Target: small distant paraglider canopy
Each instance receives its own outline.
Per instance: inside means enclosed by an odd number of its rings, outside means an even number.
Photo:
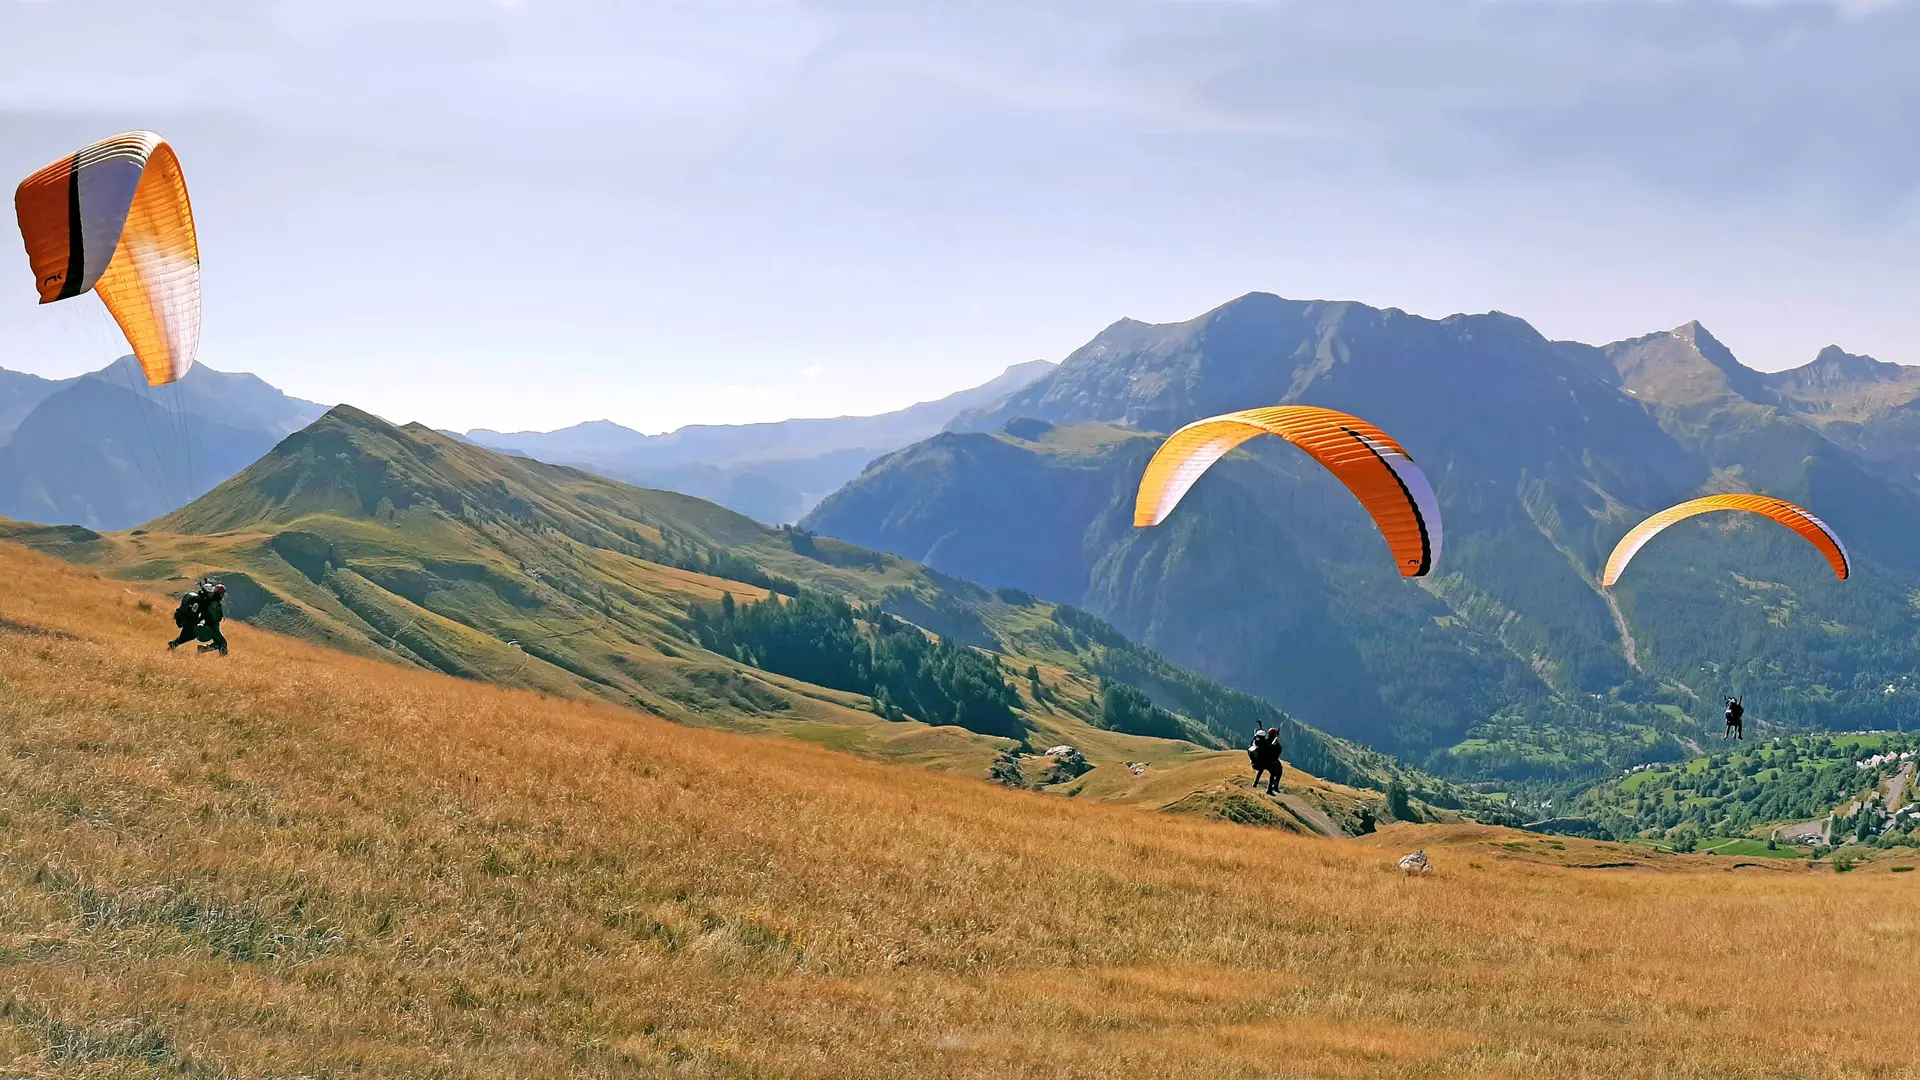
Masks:
[[[1602,579],[1602,586],[1610,587],[1615,584],[1628,564],[1646,543],[1669,526],[1691,517],[1716,511],[1731,510],[1755,513],[1779,523],[1803,537],[1826,557],[1839,580],[1846,580],[1850,575],[1850,556],[1838,535],[1823,521],[1796,505],[1771,497],[1747,494],[1723,494],[1694,499],[1655,514],[1636,526],[1623,537],[1608,558]]]
[[[1356,417],[1329,409],[1306,406],[1277,406],[1234,412],[1194,422],[1176,431],[1157,451],[1145,470],[1137,496],[1134,526],[1149,527],[1162,523],[1205,471],[1237,446],[1261,434],[1273,434],[1301,448],[1337,477],[1358,498],[1384,536],[1403,577],[1426,576],[1438,561],[1442,538],[1441,519],[1432,486],[1408,453],[1387,433]]]
[[[156,133],[135,130],[98,142],[39,170],[20,184],[15,197],[19,225],[43,304],[73,298],[91,290],[97,293],[128,339],[150,385],[157,386],[181,379],[193,365],[199,337],[201,311],[200,260],[192,212],[180,165],[171,147]]]

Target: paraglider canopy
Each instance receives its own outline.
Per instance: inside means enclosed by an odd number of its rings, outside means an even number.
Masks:
[[[197,237],[185,183],[174,151],[157,133],[135,130],[98,142],[39,170],[18,186],[15,202],[19,224],[42,304],[73,298],[90,290],[96,292],[127,338],[150,386],[159,386],[183,378],[194,362],[200,329],[201,295]]]
[[[1431,484],[1402,447],[1385,432],[1356,417],[1329,409],[1307,406],[1276,406],[1235,412],[1200,420],[1179,429],[1159,448],[1145,470],[1136,499],[1135,527],[1151,527],[1164,521],[1196,481],[1215,462],[1242,443],[1263,434],[1272,434],[1295,444],[1334,474],[1360,501],[1385,537],[1403,577],[1428,575],[1437,561],[1441,546],[1441,519]]]
[[[1826,557],[1838,579],[1845,580],[1850,576],[1850,556],[1838,535],[1825,523],[1804,509],[1783,500],[1753,494],[1724,494],[1699,498],[1682,503],[1651,516],[1629,531],[1616,546],[1607,561],[1602,578],[1603,587],[1612,587],[1633,558],[1649,540],[1669,526],[1691,517],[1716,511],[1731,510],[1750,512],[1772,520],[1802,536]]]

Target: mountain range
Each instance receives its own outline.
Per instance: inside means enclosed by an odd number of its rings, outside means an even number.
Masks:
[[[323,414],[325,407],[285,395],[252,374],[220,372],[198,364],[180,381],[157,388],[149,386],[130,355],[101,370],[66,380],[51,380],[0,369],[0,516],[105,529],[123,529],[163,514],[202,494],[264,454],[281,439]]]
[[[936,434],[962,413],[990,406],[1047,374],[1056,365],[1040,359],[1012,366],[988,383],[885,414],[736,425],[692,425],[652,437],[607,421],[594,421],[550,432],[502,433],[478,428],[459,436],[477,444],[554,463],[576,465],[607,476],[648,487],[662,488],[707,499],[769,524],[794,522],[826,495],[857,476],[874,458]]]
[[[287,396],[254,375],[225,373],[197,364],[182,381],[157,388],[149,387],[130,356],[103,370],[55,381],[0,368],[0,517],[109,530],[128,528],[177,509],[257,459],[278,441],[323,414],[325,406]],[[792,522],[821,498],[857,475],[872,458],[932,435],[964,411],[992,404],[1051,369],[1050,362],[1036,361],[1015,366],[983,385],[890,413],[733,426],[691,426],[652,437],[607,421],[595,421],[552,432],[444,432],[455,438],[526,457],[581,467],[635,483],[710,499],[765,522]]]
[[[1752,724],[1783,729],[1905,727],[1920,701],[1914,596],[1920,589],[1920,441],[1913,438],[1920,372],[1829,349],[1801,368],[1768,375],[1747,368],[1698,323],[1601,347],[1549,340],[1521,319],[1495,312],[1433,320],[1355,303],[1294,301],[1256,292],[1182,324],[1114,323],[1046,376],[995,405],[958,417],[947,432],[884,457],[803,519],[804,528],[921,562],[934,570],[1084,608],[1153,650],[1329,730],[1463,778],[1569,778],[1688,753],[1725,694],[1745,693]],[[1315,404],[1352,412],[1394,433],[1433,480],[1445,520],[1445,548],[1435,574],[1413,582],[1399,577],[1359,505],[1310,459],[1275,439],[1252,442],[1208,472],[1164,526],[1132,527],[1134,486],[1163,433],[1210,414],[1274,403]],[[1600,590],[1595,575],[1615,540],[1645,515],[1699,493],[1736,490],[1768,493],[1806,505],[1841,532],[1857,558],[1854,579],[1838,583],[1812,548],[1772,525],[1722,515],[1674,528],[1645,551],[1615,590]]]
[[[1754,372],[1697,323],[1602,346],[1552,340],[1501,312],[1430,320],[1391,309],[1251,294],[1182,324],[1115,323],[1061,363],[1019,365],[987,385],[885,416],[686,429],[652,438],[603,421],[548,433],[477,431],[417,447],[425,428],[348,457],[377,477],[403,458],[453,460],[454,448],[493,443],[521,459],[577,461],[565,485],[620,474],[727,498],[766,521],[787,518],[842,473],[868,466],[787,532],[761,533],[741,551],[770,543],[788,561],[797,537],[834,538],[928,568],[903,616],[943,632],[941,603],[967,608],[934,581],[969,581],[1089,614],[1176,664],[1283,708],[1307,723],[1459,779],[1557,783],[1692,752],[1722,693],[1745,693],[1757,729],[1905,727],[1920,700],[1914,659],[1920,557],[1908,540],[1920,526],[1920,371],[1829,348],[1789,372]],[[14,517],[113,531],[176,508],[321,412],[250,377],[203,370],[153,394],[126,363],[65,383],[1,375],[0,507]],[[1250,444],[1214,468],[1165,526],[1131,527],[1132,488],[1163,432],[1213,412],[1277,401],[1328,405],[1361,415],[1397,435],[1436,483],[1447,535],[1438,572],[1413,583],[1393,573],[1376,532],[1349,495],[1304,456],[1272,439]],[[1782,531],[1735,518],[1700,519],[1663,535],[1613,591],[1594,580],[1610,545],[1643,515],[1699,492],[1758,490],[1808,505],[1845,536],[1859,564],[1852,581],[1835,583],[1815,554]],[[355,614],[373,633],[315,600],[274,610],[349,647],[394,651],[395,629]],[[593,686],[623,685],[606,652],[556,665]],[[199,535],[206,506],[152,526],[159,535]],[[671,562],[738,546],[711,536],[659,555]],[[216,532],[311,532],[240,515]],[[898,583],[855,590],[862,602],[903,603]],[[449,485],[424,479],[392,514]],[[294,484],[284,469],[270,481],[248,468],[252,490]],[[977,611],[962,639],[997,640]]]

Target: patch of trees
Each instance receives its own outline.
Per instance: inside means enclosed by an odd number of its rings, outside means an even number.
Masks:
[[[793,551],[802,556],[831,566],[866,569],[877,572],[885,571],[891,558],[883,553],[830,539],[823,541],[817,534],[796,525],[780,525],[777,530],[786,536]]]
[[[1016,711],[1017,695],[997,657],[953,641],[932,638],[917,627],[878,610],[855,608],[844,599],[798,589],[790,601],[768,600],[738,605],[728,593],[717,606],[694,606],[690,612],[693,632],[705,648],[759,668],[833,689],[869,695],[877,711],[891,719],[914,718],[930,724],[953,724],[984,735],[1024,738],[1024,728]]]
[[[1387,795],[1387,811],[1395,821],[1419,821],[1418,816],[1411,805],[1407,789],[1397,777],[1390,783]]]
[[[1113,731],[1178,741],[1187,737],[1177,718],[1171,713],[1155,704],[1145,693],[1123,683],[1102,677],[1100,687],[1102,701],[1101,726]]]
[[[923,627],[945,638],[992,650],[1001,646],[998,637],[982,617],[976,605],[982,597],[971,596],[943,587],[932,589],[930,597],[922,590],[899,586],[887,590],[881,601],[881,607],[888,612]],[[967,586],[968,590],[979,593],[973,586]]]
[[[791,580],[765,572],[751,559],[723,548],[716,548],[702,554],[696,553],[687,561],[691,564],[678,567],[753,585],[788,596],[796,595],[800,590],[799,585]]]
[[[1064,643],[1071,647],[1082,647],[1084,643],[1098,644],[1112,649],[1129,650],[1138,648],[1114,627],[1099,618],[1077,608],[1067,605],[1056,605],[1051,615],[1052,621],[1064,631]]]

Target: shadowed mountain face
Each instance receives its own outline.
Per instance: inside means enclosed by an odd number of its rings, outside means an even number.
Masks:
[[[0,444],[4,444],[21,422],[36,406],[72,380],[51,380],[30,374],[0,369]]]
[[[503,433],[473,430],[463,438],[480,445],[556,463],[578,465],[611,477],[708,499],[767,523],[794,522],[827,494],[851,480],[875,457],[933,435],[965,411],[990,406],[1054,369],[1050,362],[1034,361],[1013,366],[986,384],[877,416],[790,420],[774,423],[728,426],[695,425],[651,437],[607,421],[595,421],[552,432]]]
[[[0,516],[105,529],[126,528],[165,513],[210,490],[324,411],[322,406],[288,397],[251,374],[229,374],[197,365],[181,381],[161,387],[149,387],[131,356],[98,372],[57,383],[0,371],[0,419],[19,413],[0,449]]]
[[[1299,302],[1254,293],[1183,324],[1116,323],[1068,358],[1059,370],[994,407],[958,419],[952,431],[884,458],[805,519],[807,527],[955,573],[1085,607],[1167,656],[1283,705],[1314,724],[1466,774],[1560,774],[1678,753],[1727,693],[1742,692],[1761,721],[1793,725],[1892,726],[1911,713],[1915,619],[1906,594],[1920,583],[1920,497],[1807,418],[1810,409],[1893,400],[1907,370],[1831,358],[1773,377],[1748,370],[1697,324],[1602,348],[1547,341],[1523,321],[1497,313],[1430,320],[1349,303]],[[1208,473],[1164,526],[1132,528],[1133,489],[1162,432],[1219,411],[1284,402],[1325,406],[1357,414],[1395,434],[1433,480],[1446,523],[1445,549],[1435,575],[1417,582],[1399,578],[1377,533],[1351,497],[1305,456],[1274,439],[1250,444]],[[1813,550],[1771,524],[1716,517],[1677,527],[1649,547],[1611,596],[1594,579],[1614,541],[1646,513],[1710,490],[1757,490],[1806,504],[1846,536],[1862,566],[1854,580],[1838,584]]]

